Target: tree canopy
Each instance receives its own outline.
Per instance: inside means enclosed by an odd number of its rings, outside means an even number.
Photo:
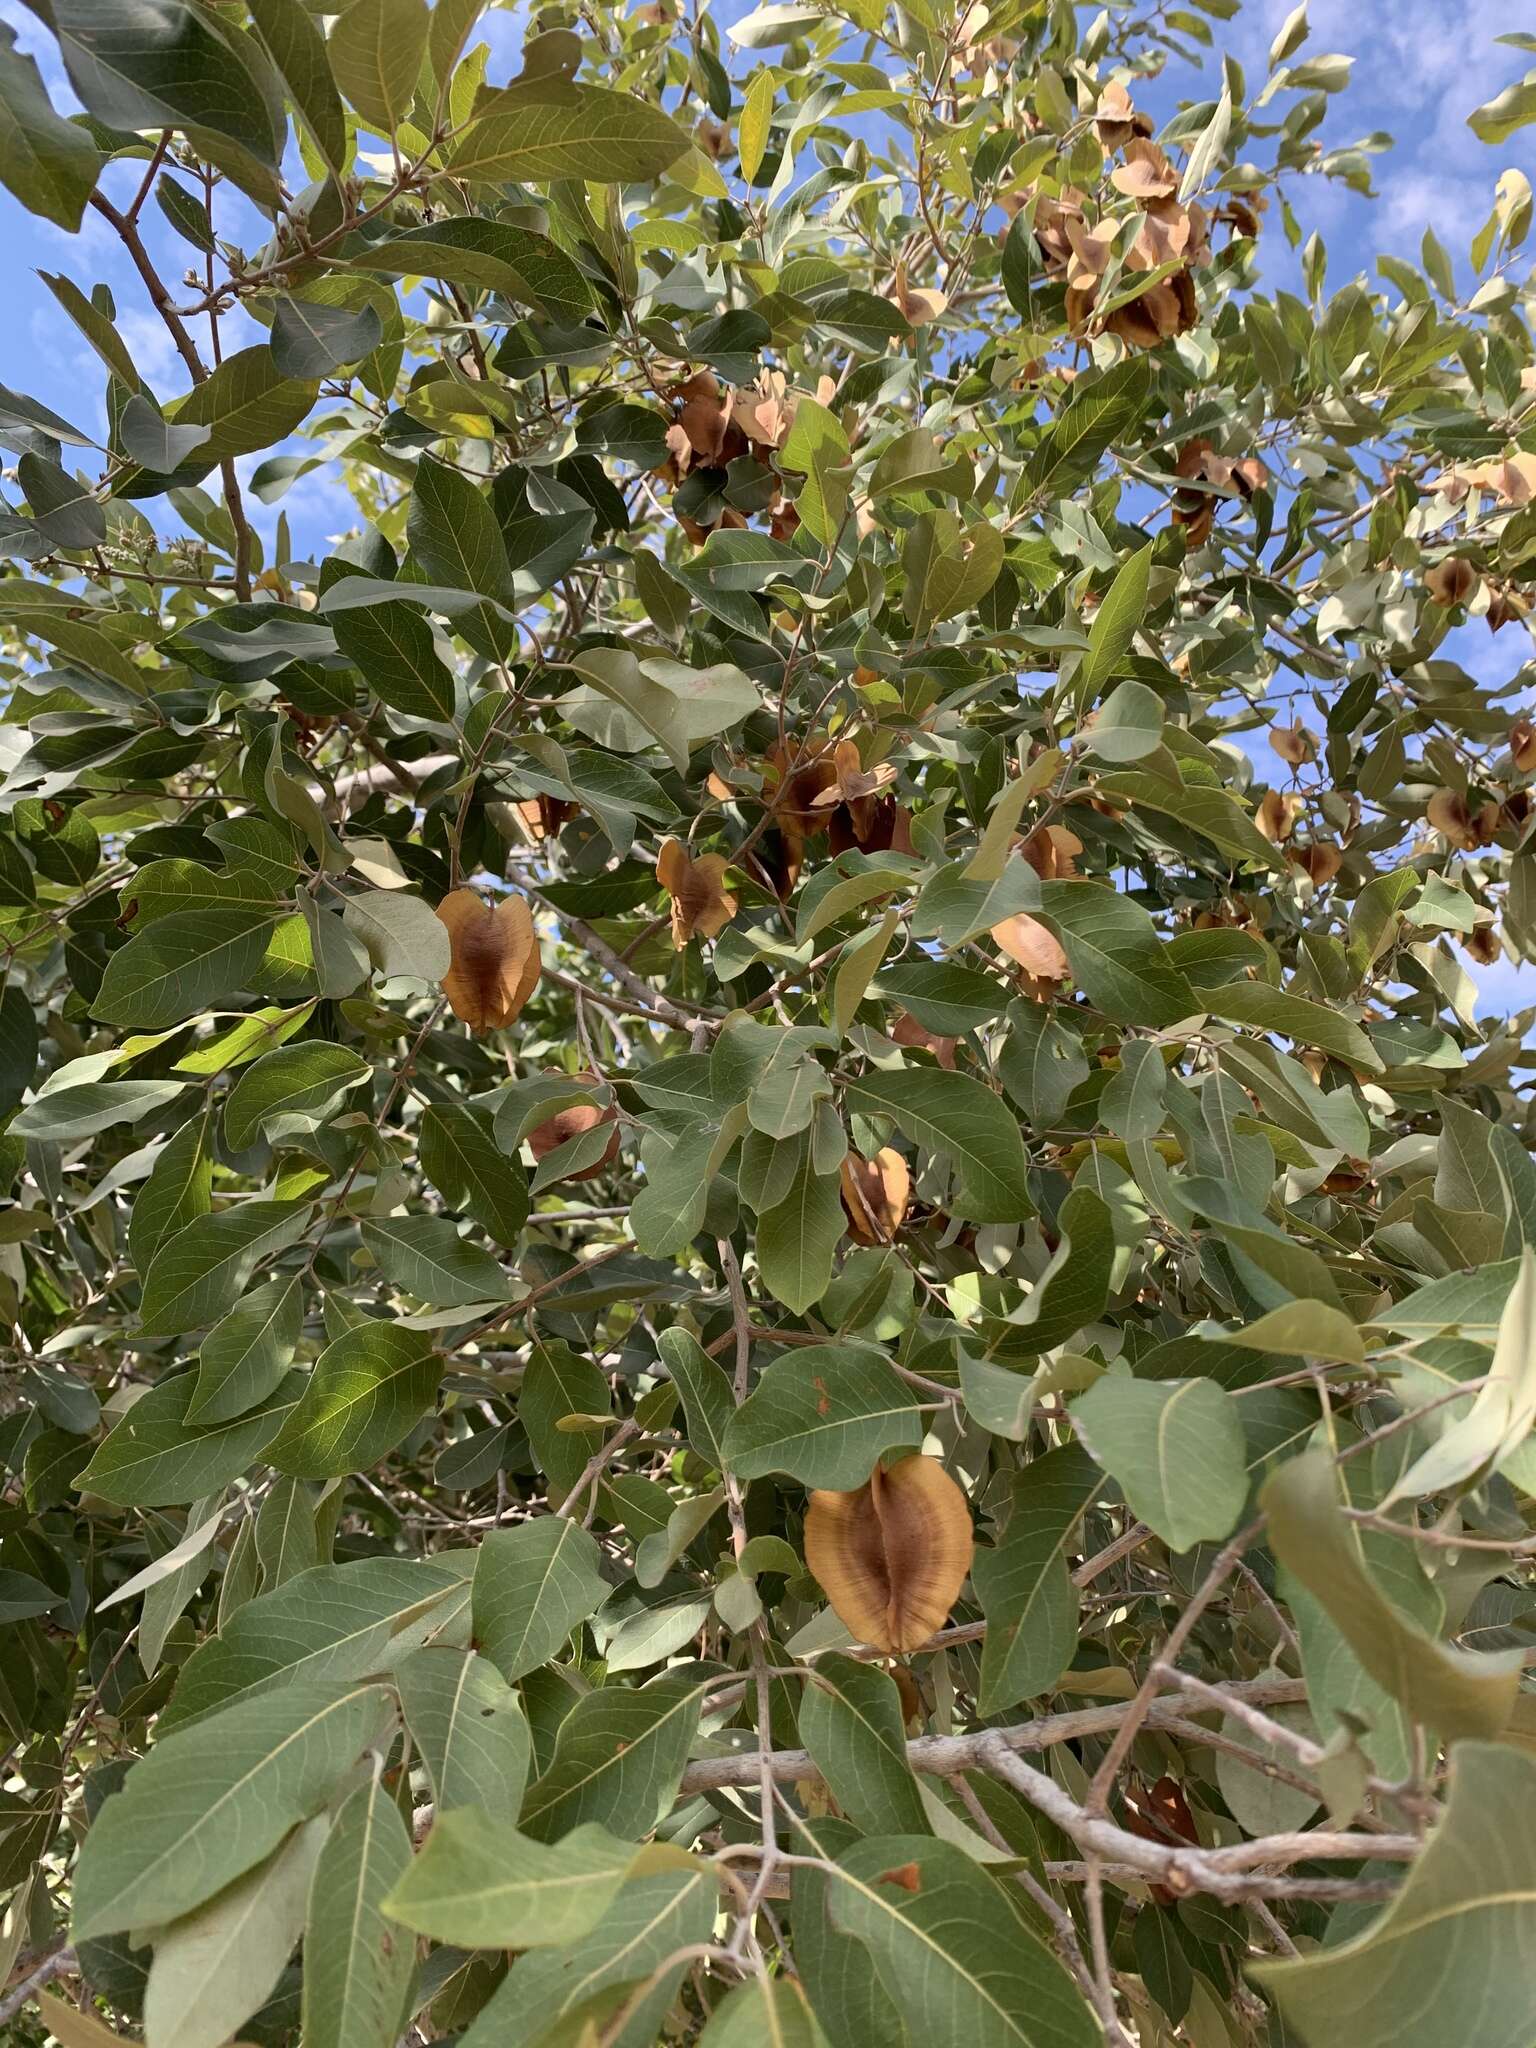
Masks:
[[[1523,275],[1536,73],[1478,110],[1493,208],[1473,245],[1342,277],[1307,214],[1320,178],[1368,193],[1379,138],[1326,147],[1317,133],[1350,68],[1289,15],[1259,76],[1226,58],[1216,98],[1180,98],[1179,64],[1219,40],[1236,0],[1078,9],[1068,0],[774,0],[729,23],[694,4],[551,0],[509,72],[475,36],[480,0],[40,0],[79,112],[0,29],[0,180],[80,245],[47,287],[103,381],[71,417],[2,390],[0,988],[0,2017],[27,2048],[426,2048],[1095,2048],[1532,2048],[1536,1874],[1536,1192],[1524,1014],[1486,1013],[1480,983],[1536,956],[1530,617],[1536,570],[1536,299]],[[153,389],[91,250],[116,242],[174,350],[177,388]],[[252,515],[316,474],[346,485],[352,528],[331,542]]]

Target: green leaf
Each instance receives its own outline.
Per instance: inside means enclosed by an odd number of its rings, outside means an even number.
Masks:
[[[476,1554],[461,1551],[434,1560],[380,1556],[312,1569],[239,1608],[183,1665],[173,1697],[160,1716],[162,1733],[297,1682],[319,1679],[352,1679],[387,1670],[421,1643],[464,1623],[468,1608],[469,1576]]]
[[[775,80],[771,69],[763,66],[753,76],[744,98],[738,129],[738,152],[742,179],[749,185],[754,181],[767,149],[775,90]]]
[[[1156,1028],[1178,1022],[1199,1012],[1203,1005],[1183,976],[1170,963],[1150,917],[1142,907],[1114,891],[1076,880],[1040,883],[1037,902],[1019,906],[1051,927],[1066,952],[1073,976],[1089,1000],[1112,1021]]]
[[[374,972],[388,979],[397,977],[432,984],[440,983],[451,965],[451,942],[445,925],[422,899],[404,890],[390,888],[369,890],[348,898],[342,915],[347,930],[363,946]]]
[[[1394,1899],[1364,1930],[1294,1961],[1250,1965],[1250,1972],[1310,2044],[1348,2039],[1356,2048],[1435,2048],[1466,2036],[1471,2013],[1479,2048],[1521,2048],[1530,2033],[1524,1967],[1536,1921],[1536,1759],[1506,1747],[1467,1741],[1451,1757],[1446,1811]]]
[[[101,159],[85,129],[55,113],[33,58],[17,49],[14,30],[0,26],[0,180],[27,209],[74,233],[80,228],[84,208],[97,179]]]
[[[82,1852],[76,1878],[73,1929],[76,1940],[163,1923],[193,1910],[260,1862],[294,1826],[321,1808],[364,1748],[382,1738],[394,1715],[388,1693],[377,1685],[307,1681],[231,1708],[212,1722],[165,1737],[130,1770],[124,1788],[104,1803]]]
[[[1201,991],[1201,1003],[1224,1021],[1261,1030],[1272,1031],[1335,1056],[1350,1065],[1376,1074],[1384,1071],[1381,1058],[1361,1028],[1333,1009],[1256,982],[1241,982]]]
[[[882,1354],[864,1345],[801,1346],[765,1368],[753,1392],[727,1423],[722,1447],[729,1470],[744,1481],[781,1471],[811,1487],[847,1491],[863,1484],[883,1451],[920,1447],[923,1429],[917,1393],[895,1373]]]
[[[868,1664],[840,1655],[821,1657],[803,1688],[798,1722],[800,1738],[844,1814],[866,1833],[930,1834],[917,1782],[907,1758],[906,1735],[900,1698],[892,1677]]]
[[[1090,476],[1100,455],[1139,421],[1150,391],[1151,373],[1147,357],[1138,355],[1122,361],[1095,378],[1074,382],[1066,408],[1046,429],[1029,460],[1028,481],[1031,494],[1062,493]]]
[[[652,1869],[668,1852],[620,1840],[595,1823],[578,1824],[549,1847],[475,1811],[461,1811],[436,1817],[425,1847],[387,1902],[388,1915],[415,1930],[459,1947],[532,1949],[574,1942],[604,1922],[626,1881],[636,1869]],[[671,1852],[686,1863],[685,1852]]]
[[[304,1289],[298,1276],[273,1279],[246,1295],[208,1334],[201,1347],[196,1387],[187,1411],[188,1422],[204,1426],[233,1420],[274,1394],[292,1362],[303,1326]]]
[[[157,1249],[144,1280],[139,1325],[146,1334],[175,1334],[218,1321],[236,1304],[261,1260],[293,1243],[302,1234],[312,1211],[307,1201],[280,1202],[246,1201],[214,1216],[198,1217],[170,1236]]]
[[[129,1253],[136,1268],[144,1274],[161,1245],[194,1218],[208,1214],[211,1207],[212,1165],[210,1146],[212,1116],[208,1113],[191,1118],[170,1138],[156,1156],[154,1165],[138,1192],[129,1223]]]
[[[456,705],[455,678],[439,653],[431,629],[421,612],[406,603],[384,601],[363,610],[341,610],[329,615],[339,651],[356,665],[369,689],[385,704],[409,717],[439,722],[451,721]]]
[[[977,2043],[977,2048],[1093,2048],[1102,2038],[1097,2021],[1069,1975],[1037,1936],[1026,1928],[991,1878],[959,1847],[924,1836],[905,1835],[858,1842],[839,1857],[827,1893],[833,1926],[865,1944],[887,1992],[916,2040]]]
[[[1520,1653],[1479,1655],[1444,1646],[1404,1617],[1386,1597],[1365,1567],[1356,1535],[1342,1513],[1333,1462],[1325,1451],[1311,1451],[1280,1466],[1267,1480],[1259,1500],[1268,1517],[1271,1546],[1278,1561],[1306,1587],[1342,1633],[1367,1673],[1417,1720],[1427,1723],[1447,1741],[1497,1735],[1508,1723],[1519,1681]]]
[[[1527,1443],[1536,1419],[1536,1252],[1528,1245],[1522,1250],[1517,1278],[1502,1312],[1490,1370],[1470,1407],[1449,1423],[1429,1449],[1416,1459],[1380,1503],[1382,1511],[1398,1500],[1456,1489],[1497,1469]]]
[[[821,1298],[830,1283],[834,1255],[846,1229],[838,1176],[815,1173],[812,1154],[808,1151],[784,1199],[759,1213],[756,1242],[760,1278],[767,1291],[794,1314],[800,1314]]]
[[[1115,676],[1129,650],[1146,611],[1152,556],[1151,544],[1135,552],[1123,563],[1097,609],[1090,630],[1088,647],[1073,682],[1079,702],[1090,703]]]
[[[352,0],[331,25],[326,45],[331,73],[341,93],[371,128],[384,137],[392,137],[410,107],[426,50],[430,14],[424,0]]]
[[[590,182],[650,181],[690,148],[689,136],[658,108],[625,93],[547,78],[514,84],[483,99],[479,117],[463,132],[447,161],[448,175],[465,180],[498,183],[575,179]]]
[[[1501,145],[1522,128],[1536,121],[1536,73],[1528,73],[1523,79],[1512,83],[1494,98],[1475,109],[1467,118],[1468,124],[1481,141],[1490,145]]]
[[[351,168],[345,116],[331,80],[324,38],[301,0],[250,0],[250,9],[259,39],[283,80],[313,142],[330,168],[340,174]]]
[[[135,1123],[176,1098],[186,1084],[174,1081],[122,1081],[92,1083],[55,1089],[37,1097],[13,1117],[9,1128],[18,1136],[62,1145],[92,1136],[121,1123]]]
[[[279,295],[274,306],[270,344],[277,369],[284,377],[303,380],[329,377],[346,365],[355,365],[373,352],[382,337],[382,321],[371,304],[354,310]]]
[[[927,1030],[936,1034],[957,1036],[979,1028],[996,1017],[1007,1003],[1007,990],[992,977],[951,961],[913,961],[894,964],[879,975],[874,990],[881,997],[892,997]]]
[[[21,456],[16,472],[36,527],[58,548],[76,551],[90,549],[104,543],[107,533],[105,512],[89,485],[66,472],[59,464],[28,451]]]
[[[300,1402],[265,1453],[268,1462],[294,1477],[316,1479],[335,1477],[372,1464],[387,1455],[434,1404],[443,1362],[420,1333],[370,1319],[340,1335],[320,1353]]]
[[[474,1808],[505,1829],[515,1825],[522,1801],[531,1755],[531,1741],[520,1698],[492,1662],[472,1651],[445,1646],[419,1648],[396,1667],[395,1679],[406,1724],[430,1775],[437,1817],[465,1807]]]
[[[260,1406],[222,1423],[197,1426],[187,1419],[197,1380],[190,1372],[163,1381],[141,1396],[106,1438],[74,1483],[79,1489],[125,1505],[150,1506],[188,1502],[214,1494],[242,1474],[263,1451],[297,1403],[302,1385],[301,1375],[289,1374]]]
[[[227,139],[258,162],[275,170],[281,154],[281,105],[240,31],[211,21],[180,0],[56,0],[51,12],[72,86],[89,113],[110,130],[185,128],[193,134]]]
[[[472,1593],[474,1640],[508,1683],[514,1682],[548,1662],[579,1624],[594,1614],[610,1590],[599,1570],[600,1554],[595,1539],[575,1521],[545,1515],[512,1528],[489,1531],[478,1548]]]
[[[470,480],[442,463],[423,456],[418,464],[411,498],[408,528],[412,553],[431,578],[453,589],[496,599],[510,594],[510,570],[502,537],[487,499]]]
[[[247,988],[265,958],[277,918],[248,906],[244,909],[179,911],[157,919],[111,956],[93,1007],[95,1015],[118,1026],[149,1031],[179,1022]]]
[[[1108,1297],[1114,1249],[1114,1232],[1109,1206],[1088,1186],[1075,1186],[1063,1201],[1058,1216],[1058,1244],[1044,1273],[1020,1308],[1011,1313],[1001,1347],[1010,1358],[1049,1352],[1102,1314]]]
[[[525,226],[500,221],[450,216],[398,233],[372,245],[358,260],[367,268],[393,276],[431,276],[477,291],[488,291],[529,306],[551,320],[578,324],[591,308],[592,293],[580,269],[557,243]]]
[[[623,1886],[597,1928],[574,1942],[536,1950],[521,1957],[459,2042],[458,2048],[505,2048],[509,2038],[545,2039],[559,2027],[578,2028],[592,2013],[610,2014],[633,1987],[643,1990],[654,1973],[655,1981],[630,2016],[617,2048],[649,2048],[658,2038],[687,1966],[685,1962],[669,1963],[676,1951],[710,1939],[718,1906],[718,1880],[712,1871],[695,1869],[635,1877]]]
[[[1017,1122],[1002,1098],[969,1076],[937,1069],[910,1068],[900,1073],[872,1070],[845,1086],[844,1107],[866,1115],[891,1117],[903,1133],[929,1150],[947,1156],[955,1168],[957,1185],[951,1212],[977,1223],[1022,1221],[1034,1212],[1027,1181],[1027,1164]]]
[[[449,1207],[462,1211],[485,1229],[500,1245],[516,1244],[527,1218],[529,1202],[526,1176],[519,1160],[500,1151],[495,1142],[489,1120],[464,1104],[435,1102],[423,1113],[418,1140],[422,1167]]]
[[[497,1262],[486,1250],[462,1237],[453,1223],[442,1217],[414,1215],[373,1219],[362,1224],[362,1242],[390,1283],[428,1304],[452,1307],[505,1298],[508,1292],[507,1277]]]
[[[211,430],[211,438],[198,449],[184,469],[173,473],[179,482],[189,470],[199,476],[224,459],[265,449],[284,438],[304,419],[316,396],[313,382],[286,378],[278,369],[269,346],[258,344],[227,358],[170,411],[177,428],[204,426]],[[164,487],[159,479],[150,482],[152,491]]]
[[[637,1839],[649,1833],[674,1800],[698,1725],[701,1692],[692,1678],[665,1675],[636,1690],[610,1685],[583,1695],[560,1723],[551,1764],[528,1790],[522,1813],[523,1830],[538,1841],[556,1841],[584,1822],[598,1822],[620,1838]]]
[[[177,425],[170,422],[138,391],[129,397],[118,420],[118,437],[126,454],[144,468],[158,474],[170,474],[179,468],[212,438],[212,429],[201,424]]]
[[[1246,1448],[1239,1412],[1233,1398],[1212,1380],[1140,1381],[1109,1373],[1073,1402],[1071,1411],[1096,1462],[1118,1482],[1132,1511],[1176,1551],[1184,1551],[1203,1541],[1220,1541],[1232,1533],[1247,1496]]]
[[[826,2048],[826,2039],[797,1980],[782,1977],[754,1976],[736,1985],[716,2007],[700,2038],[701,2048],[797,2048]]]
[[[268,2000],[304,1926],[307,1896],[329,1822],[318,1815],[300,1825],[264,1864],[235,1881],[210,1902],[157,1934],[144,2000],[145,2038],[176,2042],[186,2048],[219,2048]]]
[[[735,1405],[730,1381],[722,1367],[708,1355],[690,1333],[675,1326],[662,1332],[657,1342],[661,1360],[680,1393],[691,1446],[700,1457],[718,1469],[725,1468],[724,1439]]]
[[[976,1552],[971,1576],[987,1622],[978,1706],[989,1717],[1053,1689],[1076,1654],[1079,1631],[1079,1595],[1070,1578],[1066,1557],[1080,1519],[1103,1483],[1095,1464],[1079,1445],[1064,1445],[1035,1458],[1012,1479],[1006,1523],[995,1546]]]
[[[269,1121],[295,1116],[325,1120],[351,1088],[371,1076],[372,1069],[349,1049],[317,1040],[275,1048],[245,1068],[226,1099],[224,1110],[224,1136],[231,1149],[238,1152],[257,1142]]]
[[[377,1772],[343,1801],[319,1858],[310,1890],[305,1931],[302,2031],[307,2048],[390,2048],[401,2032],[415,1960],[411,1944],[401,1940],[384,1912],[384,1902],[412,1867],[411,1834]]]

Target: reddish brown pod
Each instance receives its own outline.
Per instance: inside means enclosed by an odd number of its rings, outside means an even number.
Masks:
[[[849,1492],[813,1491],[805,1522],[805,1558],[839,1618],[856,1638],[879,1651],[908,1652],[920,1648],[943,1624],[970,1571],[974,1538],[966,1495],[937,1460],[919,1454],[903,1458],[888,1469],[877,1466],[864,1486]]]
[[[614,1127],[601,1156],[591,1164],[559,1176],[565,1181],[588,1181],[601,1173],[617,1155],[620,1141],[615,1108],[611,1103],[605,1107],[594,1104],[574,1104],[560,1110],[530,1132],[525,1141],[538,1161],[585,1132],[606,1124]],[[597,1078],[588,1071],[570,1077],[573,1085],[594,1086]]]

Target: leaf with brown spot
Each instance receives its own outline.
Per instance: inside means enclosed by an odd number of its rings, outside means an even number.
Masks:
[[[673,836],[662,843],[655,874],[671,900],[671,930],[675,950],[682,951],[695,934],[712,939],[734,918],[738,907],[737,897],[723,887],[727,861],[722,854],[707,854],[693,860],[683,843]]]
[[[913,1894],[921,1892],[921,1874],[918,1865],[913,1861],[879,1874],[876,1883],[889,1884]]]
[[[851,1492],[812,1491],[805,1523],[805,1555],[808,1566],[822,1586],[836,1615],[857,1639],[878,1650],[904,1652],[917,1649],[942,1627],[970,1569],[974,1544],[967,1497],[938,1461],[917,1453],[886,1469],[877,1465],[865,1485]]]
[[[486,904],[474,890],[456,889],[438,905],[436,914],[448,930],[452,951],[451,964],[442,984],[454,1014],[479,1035],[513,1023],[538,985],[541,967],[539,943],[528,904],[521,896],[509,895],[493,906]]]

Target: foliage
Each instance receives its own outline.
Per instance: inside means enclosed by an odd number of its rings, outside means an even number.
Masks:
[[[1349,62],[1313,51],[1298,7],[1257,80],[1228,59],[1219,98],[1151,119],[1166,62],[1211,39],[1233,0],[1078,18],[1069,0],[764,5],[732,26],[671,2],[541,10],[514,78],[489,79],[473,0],[353,0],[334,20],[296,0],[51,0],[50,23],[83,113],[65,118],[6,32],[0,177],[37,214],[118,237],[178,353],[185,389],[152,390],[87,255],[48,285],[105,373],[106,446],[25,394],[5,392],[3,990],[0,1000],[0,1297],[9,1329],[0,1420],[1,2013],[24,2043],[366,2048],[409,2042],[1007,2047],[1532,2042],[1532,1500],[1536,1493],[1536,1193],[1520,1017],[1477,1015],[1478,969],[1536,957],[1535,732],[1519,696],[1536,560],[1536,367],[1520,264],[1531,186],[1509,167],[1475,247],[1341,281],[1304,221],[1309,176],[1369,191],[1372,151],[1317,140]],[[315,471],[351,489],[356,523],[319,562],[249,517]],[[1472,117],[1496,147],[1536,116],[1529,80]],[[1495,685],[1461,665],[1467,622],[1498,632]],[[174,230],[189,268],[169,277],[149,244]]]

